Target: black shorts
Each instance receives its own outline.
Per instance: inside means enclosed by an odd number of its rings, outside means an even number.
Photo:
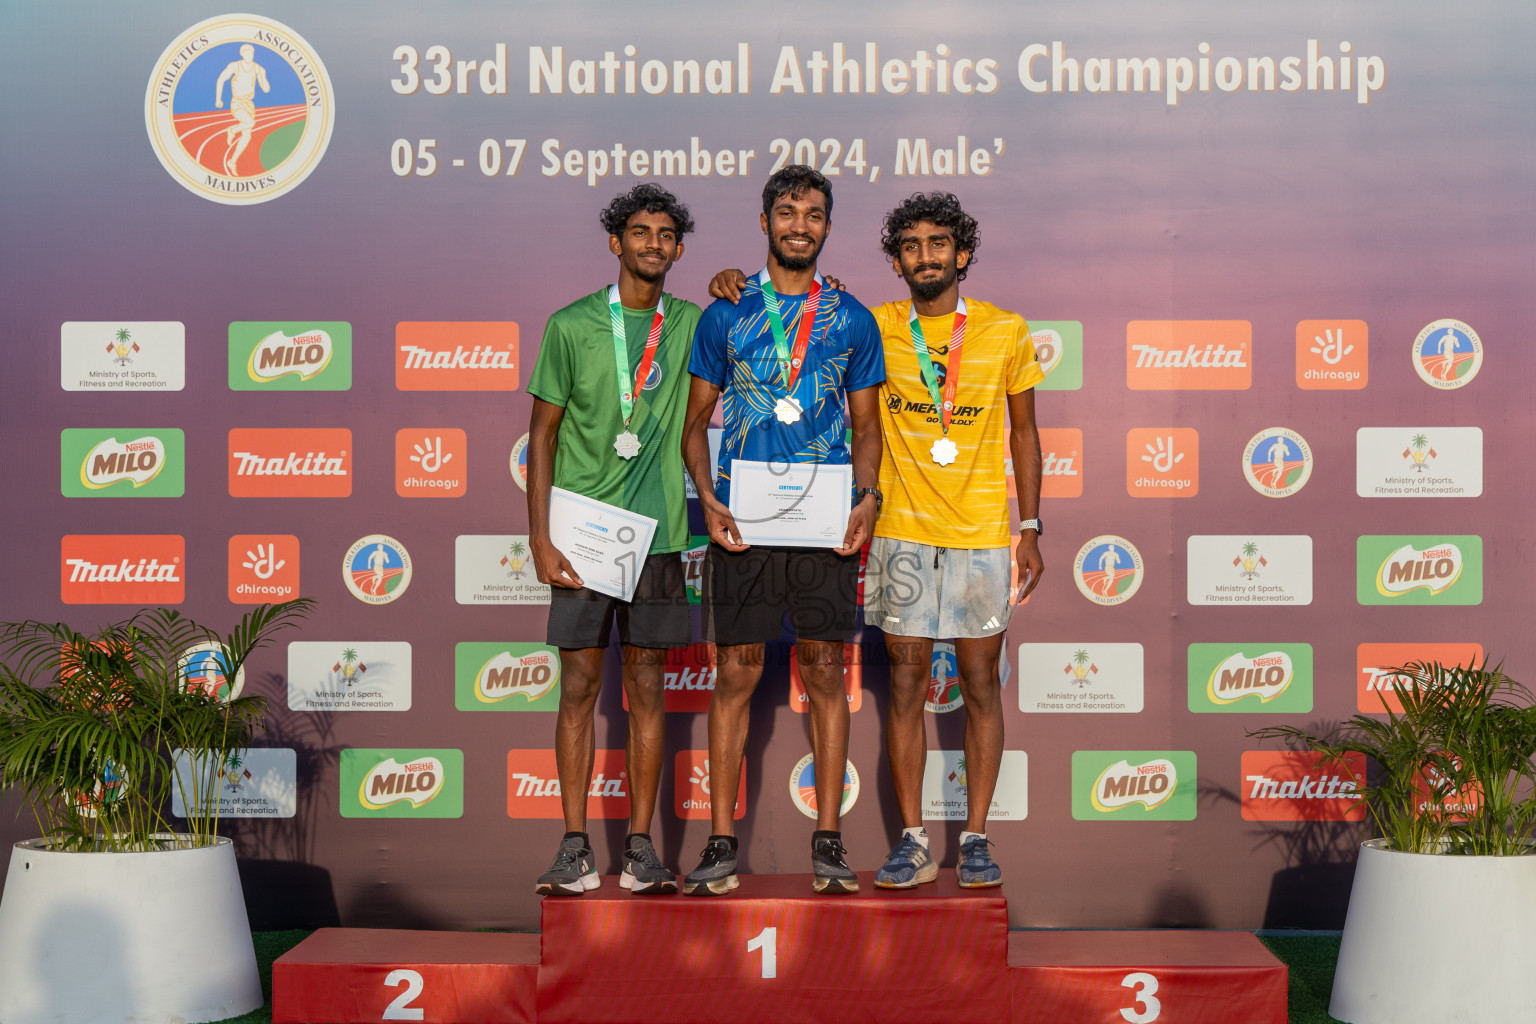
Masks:
[[[631,603],[586,588],[570,589],[552,586],[546,643],[566,650],[608,646],[613,622],[617,617],[619,640],[622,644],[651,648],[685,647],[692,643],[692,625],[681,555],[677,552],[649,555],[642,568]]]
[[[813,641],[845,642],[855,635],[860,554],[839,555],[830,549],[755,546],[741,552],[731,552],[712,542],[704,559],[702,596],[704,640],[718,644],[735,645],[772,642],[781,639],[786,608],[796,637]]]

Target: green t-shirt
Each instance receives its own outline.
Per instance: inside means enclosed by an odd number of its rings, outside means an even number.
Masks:
[[[566,410],[558,428],[553,485],[656,519],[657,525],[650,550],[651,554],[679,552],[689,546],[681,441],[689,389],[688,365],[694,330],[701,314],[699,306],[665,293],[663,330],[650,373],[636,397],[630,429],[640,441],[640,453],[632,459],[619,458],[613,443],[624,427],[606,286],[550,316],[527,387],[528,393]],[[639,366],[655,312],[624,309],[630,380]]]

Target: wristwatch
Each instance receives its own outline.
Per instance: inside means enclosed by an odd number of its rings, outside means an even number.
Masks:
[[[867,495],[874,495],[876,502],[878,515],[883,505],[883,494],[878,487],[873,487],[869,488],[862,488],[857,491],[857,499],[860,503]]]
[[[1032,528],[1038,535],[1043,536],[1043,526],[1042,521],[1039,517],[1022,520],[1018,526],[1021,532]]]

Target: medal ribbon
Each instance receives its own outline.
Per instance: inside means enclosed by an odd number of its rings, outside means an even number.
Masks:
[[[776,347],[783,381],[787,390],[792,394],[803,364],[820,299],[821,280],[818,274],[815,278],[800,316],[797,333],[792,351],[788,342],[786,329],[782,318],[780,300],[775,292],[765,267],[758,276]]]
[[[945,382],[941,393],[937,380],[937,376],[914,304],[908,317],[911,340],[919,365],[920,372],[936,408],[940,411],[942,432],[946,437],[957,394],[967,312],[966,304],[962,296],[958,301],[949,347]]]
[[[660,339],[664,320],[663,300],[658,299],[648,338],[631,388],[628,372],[627,343],[623,311],[620,301],[617,285],[611,285],[608,295],[620,401],[626,431],[633,416],[635,402],[652,365]]]

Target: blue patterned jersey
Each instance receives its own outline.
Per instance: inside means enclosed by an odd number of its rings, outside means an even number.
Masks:
[[[845,393],[878,386],[885,380],[883,348],[876,319],[851,294],[823,287],[803,366],[792,395],[805,411],[795,424],[782,423],[775,415],[776,402],[786,395],[770,321],[756,275],[745,286],[738,306],[718,299],[705,310],[696,330],[688,372],[722,388],[724,426],[715,487],[716,498],[729,506],[731,460],[766,462],[779,459],[800,463],[849,464]],[[793,343],[808,295],[779,295],[787,338]]]

